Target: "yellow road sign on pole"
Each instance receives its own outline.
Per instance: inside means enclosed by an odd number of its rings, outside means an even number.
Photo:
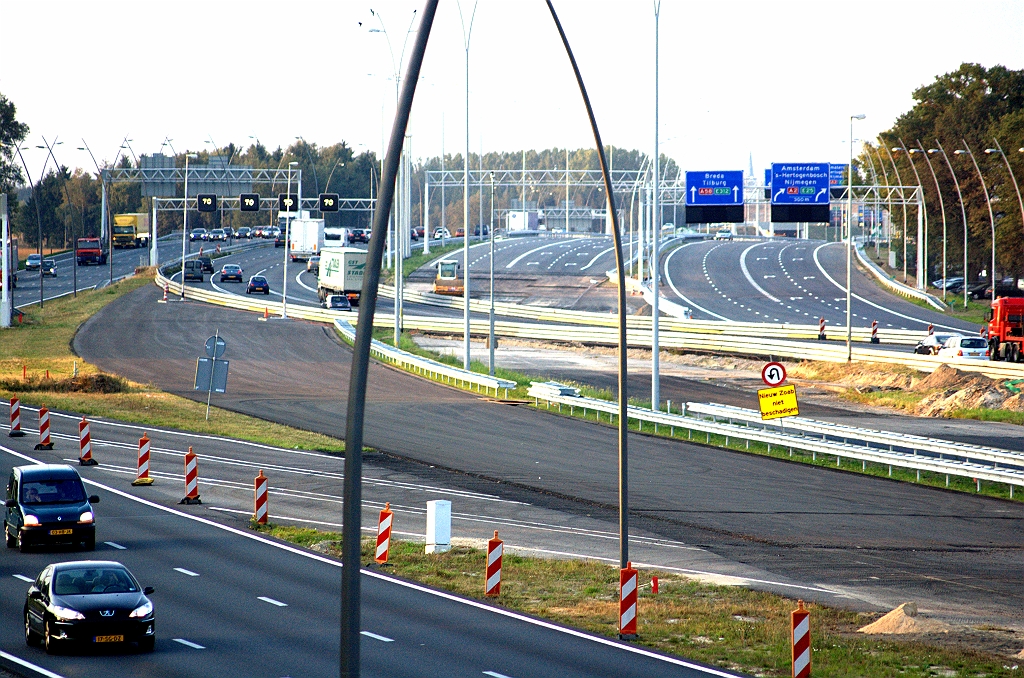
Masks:
[[[789,385],[758,390],[759,403],[762,420],[767,420],[799,415],[795,385]]]

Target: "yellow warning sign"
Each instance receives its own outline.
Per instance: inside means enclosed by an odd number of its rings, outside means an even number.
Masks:
[[[759,402],[762,420],[767,420],[799,415],[795,385],[789,385],[758,390]]]

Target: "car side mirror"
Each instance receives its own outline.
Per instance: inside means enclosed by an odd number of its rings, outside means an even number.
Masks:
[[[154,593],[155,593],[155,588],[151,586],[146,586],[143,591],[144,595],[150,595]]]
[[[99,503],[101,498],[97,495],[92,495],[88,497],[88,501],[91,503]]]
[[[17,507],[18,503],[16,499],[9,499],[5,501],[5,507],[9,508],[13,508]]]
[[[43,596],[42,591],[37,589],[33,589],[29,594],[29,598],[35,600],[42,600]]]

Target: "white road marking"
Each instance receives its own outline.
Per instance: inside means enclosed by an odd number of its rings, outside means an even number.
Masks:
[[[177,568],[172,568],[176,571],[191,577],[196,577],[200,576],[199,574],[189,570],[179,567],[175,567]]]
[[[194,649],[200,649],[198,650],[206,649],[205,646],[180,638],[174,638],[173,641]]]
[[[47,678],[65,678],[59,674],[54,673],[42,667],[16,656],[0,650],[0,657],[31,670]]]
[[[552,242],[530,250],[512,260],[509,264],[506,265],[506,269],[511,269],[521,260],[534,253],[549,247],[562,245],[564,243],[558,242]]]
[[[127,550],[127,547],[121,545],[114,542],[108,541],[103,543],[115,549],[120,550]]]
[[[34,580],[31,578],[21,574],[13,574],[12,576],[17,579],[30,583],[32,583]]]
[[[669,262],[673,256],[684,248],[696,243],[689,243],[672,250],[666,258],[664,264],[665,280],[678,298],[682,299],[689,306],[714,317],[724,321],[729,321],[727,317],[720,315],[698,305],[684,295],[677,289],[668,273]]]
[[[257,598],[257,599],[279,607],[284,607],[288,606],[287,604],[265,596],[261,596]]]
[[[361,635],[369,637],[382,642],[394,642],[394,639],[389,638],[367,631],[361,631]]]
[[[305,289],[313,293],[317,293],[317,289],[309,286],[304,283],[301,279],[302,274],[308,272],[303,270],[298,272],[295,278],[296,283]]]
[[[491,676],[493,678],[512,678],[509,676],[493,671],[483,671],[483,675]]]

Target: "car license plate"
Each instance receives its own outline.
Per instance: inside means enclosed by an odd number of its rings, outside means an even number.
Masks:
[[[70,535],[74,533],[72,529],[54,529],[49,531],[50,536],[66,535]]]
[[[124,635],[104,635],[102,636],[95,636],[95,643],[114,642],[124,642]]]

